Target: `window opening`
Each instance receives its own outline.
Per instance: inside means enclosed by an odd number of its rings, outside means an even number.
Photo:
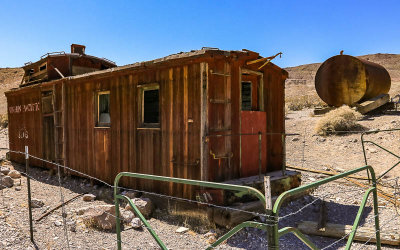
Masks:
[[[98,92],[97,95],[97,126],[110,126],[110,93],[109,91],[105,91],[103,92]]]
[[[160,122],[159,105],[159,90],[158,88],[156,89],[144,90],[143,93],[143,123],[156,124]]]
[[[251,111],[252,109],[252,86],[251,82],[242,82],[241,90],[242,94],[242,110],[245,111]]]

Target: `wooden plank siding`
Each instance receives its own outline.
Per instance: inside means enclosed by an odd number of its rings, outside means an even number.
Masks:
[[[79,77],[62,79],[7,92],[8,107],[40,101],[42,90],[56,84],[57,98],[61,98],[61,87],[64,82],[65,88],[65,109],[63,114],[65,121],[65,160],[72,169],[97,178],[112,184],[116,175],[122,171],[214,181],[223,181],[241,177],[240,164],[240,113],[241,109],[240,96],[240,68],[257,70],[258,64],[246,66],[246,61],[257,59],[259,54],[252,52],[243,52],[229,56],[223,53],[211,52],[198,57],[178,59],[156,65],[140,66]],[[280,170],[284,161],[281,135],[284,131],[284,81],[287,75],[277,66],[271,64],[263,67],[264,78],[264,108],[267,114],[266,131],[279,134],[267,136],[266,170],[271,171]],[[43,156],[42,134],[43,122],[41,109],[37,112],[29,112],[21,114],[10,114],[10,146],[12,150],[23,151],[23,143],[18,138],[18,130],[23,126],[29,126],[28,133],[34,136],[32,141],[26,142],[31,148],[30,153],[39,157]],[[158,84],[160,103],[160,126],[156,128],[141,127],[141,99],[142,87],[149,84]],[[122,178],[122,185],[127,187],[193,199],[197,187],[128,178]],[[111,125],[107,127],[96,127],[96,94],[100,91],[110,91],[110,111]],[[11,153],[12,160],[23,163],[23,157]],[[212,153],[216,156],[226,156],[230,158],[214,159]],[[213,137],[208,135],[233,135],[235,136]],[[34,161],[33,165],[43,166],[42,162]]]

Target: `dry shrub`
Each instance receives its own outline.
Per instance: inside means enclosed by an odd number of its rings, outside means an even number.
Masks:
[[[331,134],[337,132],[355,131],[359,131],[364,128],[359,124],[357,122],[362,116],[360,113],[353,110],[347,106],[343,106],[327,113],[322,117],[320,119],[317,123],[315,128],[315,132],[320,135],[326,135]]]
[[[285,99],[287,107],[289,110],[296,111],[301,110],[305,108],[311,108],[313,107],[326,105],[318,96],[310,95],[306,95],[302,96],[298,96]]]
[[[0,127],[5,128],[8,126],[8,115],[6,114],[0,114]]]

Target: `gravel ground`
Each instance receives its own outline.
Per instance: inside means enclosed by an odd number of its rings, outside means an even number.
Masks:
[[[287,160],[288,164],[321,170],[328,170],[327,165],[339,170],[346,170],[365,165],[360,144],[360,135],[350,135],[323,137],[313,135],[313,127],[318,118],[309,115],[310,110],[289,113],[286,123],[288,133],[297,133],[301,135],[287,138]],[[344,180],[319,187],[309,194],[283,205],[280,214],[279,227],[294,226],[304,220],[317,221],[319,217],[319,208],[322,199],[327,203],[328,223],[352,224],[354,220],[365,189],[356,186]],[[22,176],[20,187],[17,180],[16,187],[5,189],[0,194],[0,249],[34,249],[29,240],[29,228],[28,224],[26,178]],[[198,227],[183,234],[175,233],[176,229],[181,226],[191,226],[161,210],[156,210],[156,215],[148,221],[170,249],[199,249],[208,246],[208,233],[213,229],[220,237],[227,229]],[[57,176],[52,175],[46,170],[38,168],[30,168],[32,178],[32,196],[45,202],[45,207],[33,209],[33,218],[38,218],[49,209],[54,207],[60,203],[60,190]],[[34,223],[34,237],[39,249],[63,249],[67,248],[64,226],[56,226],[57,222],[63,221],[60,208],[41,221]],[[103,232],[90,228],[79,228],[74,232],[67,228],[70,249],[116,249],[116,233]],[[220,249],[266,249],[265,232],[257,229],[245,229],[221,245]],[[122,234],[123,249],[158,249],[157,244],[146,230],[136,230],[126,227]],[[66,200],[78,194],[89,192],[100,194],[107,187],[93,186],[84,179],[73,177],[62,179],[64,199]],[[383,199],[379,199],[379,213],[383,232],[400,228],[400,221],[395,208]],[[397,127],[397,113],[383,116],[369,116],[361,122],[368,129]],[[369,146],[368,153],[368,161],[375,169],[377,173],[381,173],[395,162],[395,158],[391,158]],[[94,205],[107,204],[104,200],[99,200],[89,203],[79,198],[65,206],[67,225],[76,219],[75,211],[83,207]],[[344,248],[346,240],[313,236],[309,237],[319,248],[340,249]],[[400,133],[372,134],[372,140],[377,140],[394,151],[399,149],[397,145]],[[292,235],[285,235],[280,240],[281,249],[308,249],[305,245]],[[374,228],[374,217],[370,200],[364,212],[360,226]],[[302,177],[303,185],[326,177],[323,175],[303,172]],[[357,242],[353,244],[353,249],[375,249],[376,245]],[[7,147],[7,130],[0,130],[0,147]],[[384,181],[393,185],[398,174],[395,168]],[[6,162],[2,164],[24,172],[24,167]],[[4,156],[5,150],[1,150],[0,157]],[[393,249],[389,245],[382,249]]]

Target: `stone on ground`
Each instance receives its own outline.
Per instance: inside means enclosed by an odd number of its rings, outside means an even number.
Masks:
[[[8,174],[10,171],[10,169],[6,167],[0,167],[0,173],[5,174],[3,175],[8,175]]]
[[[143,224],[142,225],[142,221],[138,218],[134,218],[131,223],[131,226],[135,229],[141,229]]]
[[[188,232],[189,230],[189,228],[183,227],[179,227],[176,231],[176,233],[183,233],[181,234]]]
[[[40,208],[44,206],[44,202],[41,200],[34,198],[32,198],[31,201],[31,207],[34,208]]]
[[[82,201],[85,201],[90,202],[95,200],[96,198],[96,196],[92,194],[85,194],[82,199],[84,200]]]
[[[131,191],[123,191],[121,194],[125,196],[126,196],[131,199],[137,198],[141,195],[137,192]]]
[[[11,188],[14,184],[14,180],[9,176],[4,176],[0,177],[0,189],[9,188]]]
[[[80,217],[85,225],[94,227],[101,230],[110,231],[115,231],[116,227],[116,220],[115,205],[100,205],[81,209],[77,211],[84,214]],[[125,210],[120,208],[120,216],[123,222],[127,222],[129,219]]]
[[[133,199],[132,200],[133,204],[135,205],[145,218],[150,218],[151,215],[154,209],[154,206],[152,202],[149,198],[135,198]],[[127,210],[133,211],[133,210],[128,203],[125,208]]]
[[[9,176],[14,179],[17,179],[21,177],[21,173],[16,170],[12,170],[8,173],[8,177]]]

